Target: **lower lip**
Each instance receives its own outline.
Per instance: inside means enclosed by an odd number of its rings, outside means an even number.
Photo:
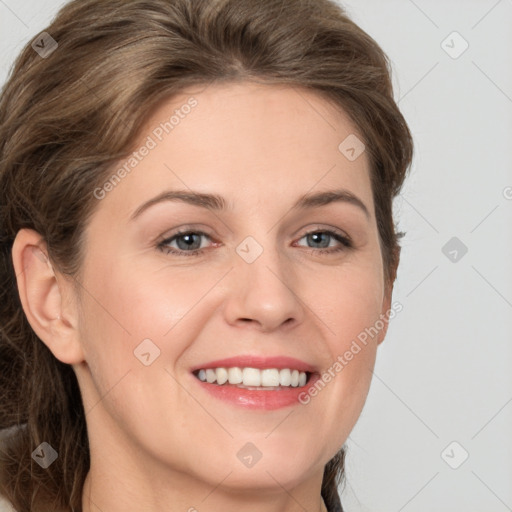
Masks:
[[[298,405],[303,405],[298,398],[307,394],[307,390],[320,378],[317,373],[311,375],[306,385],[301,387],[285,387],[278,390],[252,390],[238,387],[235,385],[220,385],[203,382],[193,375],[192,378],[207,392],[216,398],[243,408],[251,409],[272,410]]]

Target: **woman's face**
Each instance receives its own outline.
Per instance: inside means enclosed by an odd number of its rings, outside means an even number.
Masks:
[[[97,197],[97,208],[86,231],[79,331],[84,363],[74,365],[83,396],[93,458],[123,460],[123,468],[146,468],[157,481],[155,468],[227,488],[287,488],[308,478],[321,478],[324,465],[344,443],[361,412],[369,388],[377,347],[385,333],[385,328],[362,344],[358,336],[381,319],[390,306],[383,280],[383,269],[367,160],[349,118],[309,91],[287,87],[241,83],[211,86],[199,93],[182,95],[160,105],[142,131],[136,155],[112,168],[113,178],[91,193]],[[262,378],[266,385],[292,378],[285,369],[307,371],[308,383],[302,387],[242,389],[236,384],[201,383],[197,371],[219,368],[219,379],[229,376],[236,382],[239,367],[281,370],[277,372],[241,371],[249,388]],[[303,198],[327,192],[341,194],[336,201],[333,195],[305,202]],[[330,370],[330,380],[317,383]],[[187,196],[172,199],[177,191]]]

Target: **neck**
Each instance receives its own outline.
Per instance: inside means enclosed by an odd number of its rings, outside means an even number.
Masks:
[[[100,510],[109,510],[109,512],[133,512],[142,510],[149,512],[184,512],[200,512],[206,506],[210,512],[223,512],[227,510],[237,510],[237,512],[302,512],[306,510],[321,512],[328,512],[325,504],[319,493],[312,496],[307,496],[295,489],[277,493],[263,495],[259,492],[231,493],[227,490],[220,490],[220,486],[215,489],[210,486],[203,487],[199,494],[189,494],[190,490],[180,489],[178,485],[172,489],[166,489],[165,493],[156,493],[151,500],[147,493],[138,495],[137,491],[131,488],[129,495],[123,495],[122,489],[127,489],[126,485],[115,487],[111,485],[115,479],[96,479],[93,473],[89,472],[84,485],[82,499],[82,512],[96,512]],[[160,498],[165,494],[168,498]],[[173,504],[171,509],[169,503]]]
[[[226,471],[219,471],[209,480],[207,475],[196,474],[196,468],[174,468],[146,455],[120,437],[98,443],[93,434],[90,438],[91,466],[83,487],[82,512],[97,512],[101,510],[112,512],[170,512],[199,512],[206,509],[212,512],[224,512],[231,509],[240,512],[302,512],[306,510],[317,512],[328,512],[321,497],[321,487],[323,475],[323,467],[309,477],[291,483],[277,480],[273,475],[266,475],[264,479],[259,478],[257,487],[251,487],[251,479],[245,486],[236,480],[241,476],[248,477],[235,466]]]

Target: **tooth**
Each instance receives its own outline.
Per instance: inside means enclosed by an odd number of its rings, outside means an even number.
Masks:
[[[238,384],[242,383],[243,379],[243,374],[241,369],[237,367],[233,367],[228,369],[228,376],[229,384]]]
[[[216,376],[217,384],[221,385],[228,381],[228,373],[226,369],[224,368],[217,368],[216,371]]]
[[[280,386],[280,379],[279,370],[275,369],[265,369],[261,371],[261,385],[271,387]]]
[[[200,369],[197,374],[200,381],[211,383],[215,383],[222,385],[228,382],[231,384],[243,384],[244,386],[257,387],[276,388],[280,386],[287,387],[301,387],[306,385],[307,379],[307,373],[298,370],[284,369],[265,369],[232,367],[232,368],[219,367],[215,369]]]
[[[279,373],[279,377],[280,385],[283,386],[290,386],[291,380],[291,373],[290,369],[282,369]]]
[[[243,386],[261,386],[261,374],[259,369],[251,368],[243,368]]]

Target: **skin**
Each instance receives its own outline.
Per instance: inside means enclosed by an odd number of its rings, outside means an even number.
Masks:
[[[392,287],[386,287],[366,154],[350,162],[337,148],[356,128],[346,115],[313,93],[291,87],[245,83],[214,85],[193,95],[199,104],[99,203],[86,231],[85,257],[76,294],[73,280],[60,274],[45,257],[47,249],[37,233],[26,229],[19,232],[12,250],[23,307],[35,332],[59,360],[74,366],[83,397],[91,452],[91,467],[83,492],[83,511],[248,511],[284,512],[323,510],[320,492],[324,466],[341,447],[357,421],[366,400],[378,346],[385,337],[387,324],[308,404],[267,411],[245,409],[215,399],[202,390],[188,370],[196,364],[241,354],[286,355],[299,358],[325,371],[348,349],[354,339],[390,309]],[[130,221],[138,207],[164,191],[178,188],[223,195],[228,209],[218,212],[176,201],[160,202]],[[338,201],[321,207],[295,211],[290,208],[303,194],[343,188],[358,197],[367,207],[369,216],[353,204]],[[204,251],[198,256],[168,254],[156,248],[159,241],[172,236],[179,227],[208,233],[196,242]],[[189,92],[161,103],[141,130],[140,145],[154,129],[190,98]],[[234,250],[249,235],[264,249],[261,255],[250,265]],[[142,365],[133,352],[148,337],[160,350],[160,356],[149,366]],[[249,441],[263,454],[254,467],[246,468],[235,455]],[[306,233],[333,229],[351,238],[354,247],[346,248],[332,237],[312,239]],[[187,251],[182,238],[169,243],[175,251]],[[344,250],[328,254],[319,250],[340,247]]]

